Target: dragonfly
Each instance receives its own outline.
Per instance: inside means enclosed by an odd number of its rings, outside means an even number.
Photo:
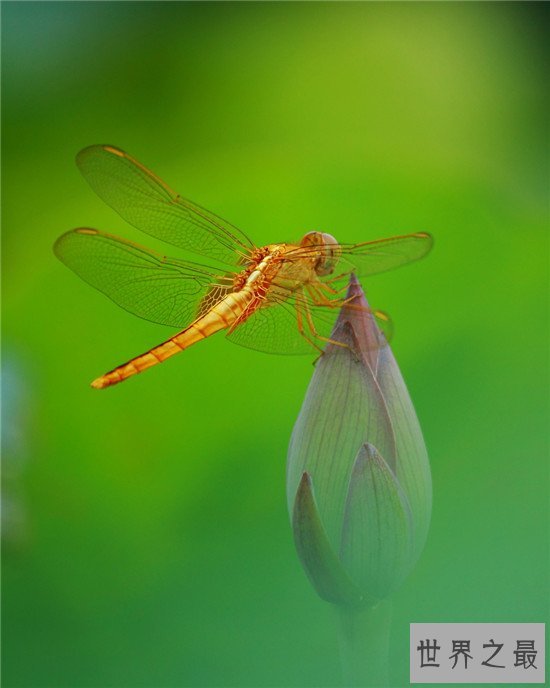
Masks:
[[[79,276],[124,309],[144,319],[179,329],[177,334],[94,380],[90,385],[98,390],[114,385],[161,362],[220,331],[225,331],[229,340],[246,347],[269,353],[300,354],[320,350],[326,342],[346,346],[330,337],[339,308],[349,303],[344,293],[351,273],[361,277],[374,275],[420,259],[429,252],[433,241],[429,233],[421,232],[361,243],[340,243],[329,233],[309,230],[297,243],[283,242],[257,246],[239,229],[206,209],[176,193],[154,173],[121,149],[108,145],[93,145],[79,152],[75,162],[94,191],[127,222],[148,235],[206,260],[208,264],[169,257],[133,242],[92,228],[80,227],[63,234],[53,245],[58,258]],[[383,329],[389,326],[389,317],[380,311],[371,311]]]

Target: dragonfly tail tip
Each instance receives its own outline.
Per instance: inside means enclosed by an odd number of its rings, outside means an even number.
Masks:
[[[91,387],[95,389],[102,389],[108,386],[108,382],[104,376],[98,378],[94,380],[90,383]]]

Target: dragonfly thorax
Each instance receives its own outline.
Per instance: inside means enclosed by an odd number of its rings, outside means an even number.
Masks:
[[[236,275],[234,279],[234,290],[238,291],[246,287],[256,289],[261,293],[264,281],[270,279],[276,260],[284,251],[283,245],[277,244],[273,244],[256,249],[252,255],[251,259],[246,268]]]
[[[313,231],[306,234],[301,241],[301,246],[314,248],[312,252],[313,263],[316,274],[320,276],[325,276],[332,273],[338,261],[340,254],[339,244],[333,236],[327,233]]]

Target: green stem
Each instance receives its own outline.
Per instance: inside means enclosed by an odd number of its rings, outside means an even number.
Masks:
[[[389,652],[391,625],[391,602],[386,600],[371,608],[338,607],[340,648],[345,688],[358,687],[383,687],[389,685]]]

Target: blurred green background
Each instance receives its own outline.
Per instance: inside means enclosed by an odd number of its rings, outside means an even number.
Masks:
[[[284,481],[287,443],[313,369],[308,358],[268,356],[231,345],[221,334],[122,386],[99,393],[88,388],[89,380],[168,337],[172,331],[130,316],[77,278],[52,256],[52,242],[72,226],[91,225],[160,248],[124,222],[95,196],[73,165],[75,152],[92,143],[109,143],[125,148],[183,194],[236,223],[260,243],[296,239],[311,228],[331,232],[343,241],[360,241],[419,230],[432,231],[437,245],[427,260],[365,283],[371,303],[391,313],[395,322],[394,350],[416,405],[430,454],[434,481],[433,523],[427,547],[412,576],[395,598],[392,664],[393,685],[408,685],[408,624],[413,621],[545,621],[548,590],[548,363],[548,156],[546,3],[295,3],[9,3],[2,5],[4,529],[3,576],[3,686],[16,687],[338,686],[341,682],[333,610],[314,596],[295,555],[286,509]]]

